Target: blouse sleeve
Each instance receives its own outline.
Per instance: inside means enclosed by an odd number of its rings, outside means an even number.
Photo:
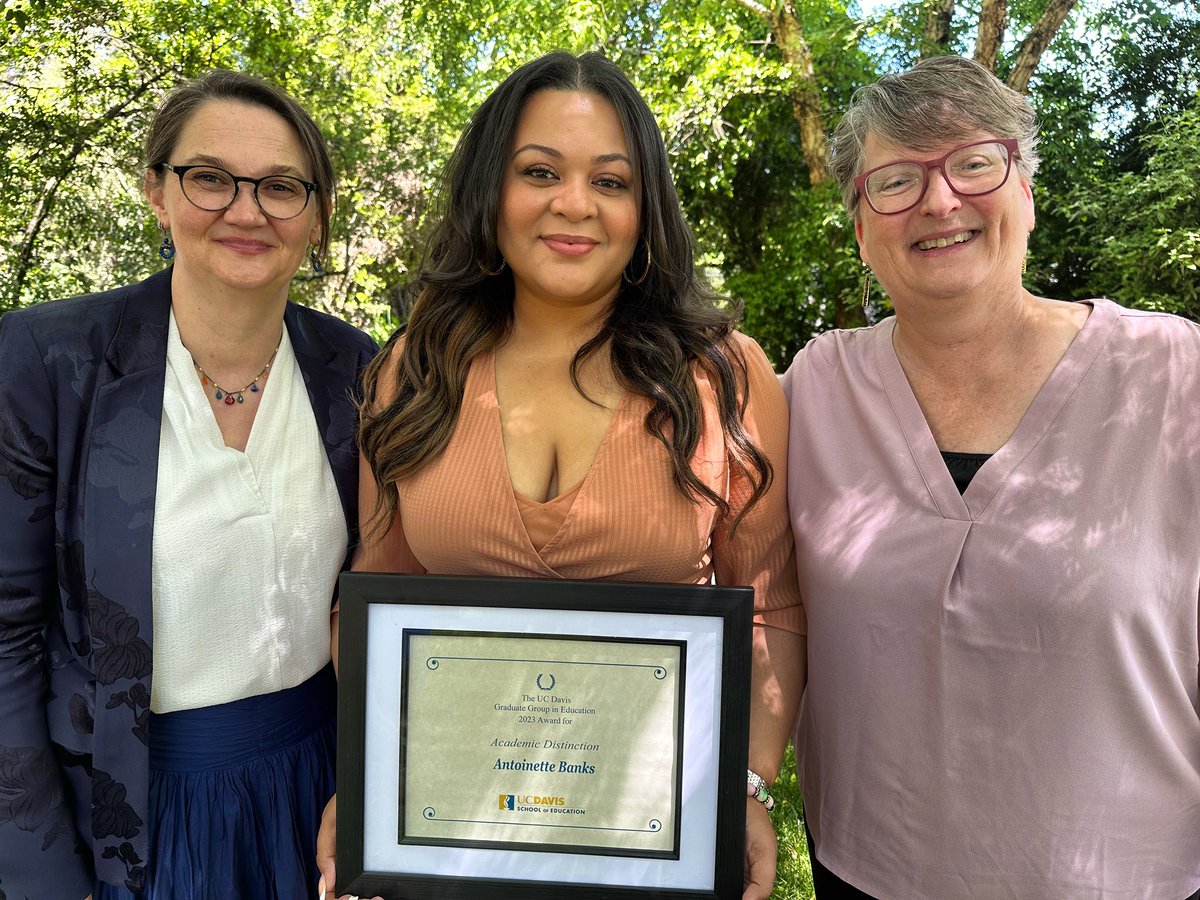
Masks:
[[[0,319],[0,485],[0,874],[0,896],[84,898],[92,888],[82,855],[76,852],[77,834],[66,798],[62,775],[51,741],[47,719],[48,664],[46,629],[58,613],[58,583],[55,547],[55,511],[58,480],[55,467],[57,430],[56,405],[39,350],[24,320],[15,313]]]
[[[730,527],[749,499],[753,489],[747,477],[730,461],[728,494],[729,514],[719,525],[713,539],[714,567],[718,584],[749,585],[755,589],[755,624],[769,624],[803,635],[808,629],[797,581],[794,547],[787,504],[787,454],[788,410],[779,381],[761,348],[749,337],[735,333],[734,340],[745,361],[747,397],[742,421],[747,433],[774,468],[770,487],[743,518],[730,538]]]

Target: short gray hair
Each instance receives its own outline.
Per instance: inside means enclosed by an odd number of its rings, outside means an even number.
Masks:
[[[863,149],[869,133],[912,150],[931,151],[981,131],[1001,137],[1018,139],[1020,157],[1016,162],[1018,172],[1027,182],[1033,179],[1039,164],[1037,128],[1033,110],[1025,96],[1009,88],[979,63],[952,54],[929,58],[905,73],[884,75],[875,82],[857,89],[831,140],[832,170],[839,184],[844,204],[853,218],[860,199],[852,181],[862,170]]]

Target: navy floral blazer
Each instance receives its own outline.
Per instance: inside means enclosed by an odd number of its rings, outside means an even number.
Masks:
[[[84,900],[97,878],[138,892],[145,880],[148,768],[147,734],[151,677],[151,552],[172,270],[166,269],[143,282],[117,290],[7,313],[0,321],[0,899]],[[357,517],[357,454],[354,443],[355,411],[351,396],[362,370],[377,348],[367,336],[333,317],[288,303],[284,319],[303,376],[353,539]]]

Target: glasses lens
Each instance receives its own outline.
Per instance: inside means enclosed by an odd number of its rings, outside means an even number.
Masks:
[[[275,218],[286,219],[296,217],[306,208],[309,193],[304,183],[297,179],[287,176],[276,176],[262,180],[257,189],[257,196],[260,206],[266,214]]]
[[[185,197],[199,208],[211,211],[221,210],[228,206],[232,201],[236,191],[235,183],[231,175],[223,170],[214,168],[191,168],[182,176],[181,183]]]
[[[1006,147],[998,143],[983,143],[967,146],[956,151],[946,160],[945,173],[953,189],[961,195],[973,195],[989,192],[1000,186],[1006,179],[1009,169],[1009,155]]]
[[[898,212],[913,206],[918,200],[921,194],[924,174],[922,168],[916,164],[902,162],[879,169],[868,176],[865,183],[865,189],[872,207],[880,213]]]

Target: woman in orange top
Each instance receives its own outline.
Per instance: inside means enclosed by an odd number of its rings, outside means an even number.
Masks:
[[[447,170],[444,215],[415,288],[416,300],[407,329],[368,370],[360,446],[366,463],[360,493],[366,536],[354,563],[359,570],[417,573],[752,585],[758,596],[795,597],[797,589],[786,507],[786,406],[773,369],[756,343],[733,330],[734,319],[695,274],[691,238],[672,182],[661,134],[645,102],[621,71],[599,54],[553,53],[516,70],[481,106],[460,140]],[[326,854],[320,864],[332,886],[332,859]]]

